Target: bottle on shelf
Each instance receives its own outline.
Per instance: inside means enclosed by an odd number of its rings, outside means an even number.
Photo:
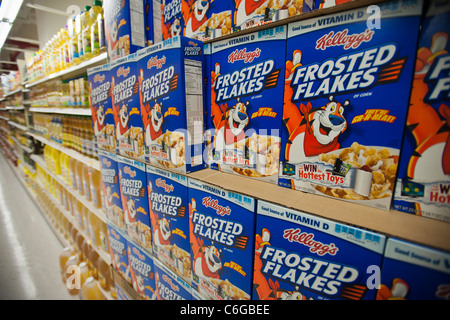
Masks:
[[[93,24],[91,26],[91,40],[92,56],[96,56],[105,51],[106,48],[105,43],[104,26],[103,13],[102,2],[98,0],[94,0],[93,5],[90,10],[90,17],[93,21]]]
[[[98,208],[102,208],[101,184],[101,175],[100,171],[89,167],[90,173],[90,181],[89,183],[91,191],[92,202],[94,206]]]
[[[59,259],[61,275],[62,280],[64,283],[66,278],[65,275],[66,272],[65,267],[68,260],[74,253],[74,251],[72,247],[65,247],[61,253],[60,254]]]
[[[100,289],[97,283],[93,277],[89,277],[84,283],[82,286],[81,292],[81,296],[83,300],[104,300],[103,294],[102,294]]]
[[[83,59],[86,60],[92,58],[91,36],[91,28],[94,23],[94,20],[90,13],[93,13],[92,8],[91,6],[85,6],[85,10],[83,15],[81,19],[82,19],[82,36],[83,52],[84,54]]]

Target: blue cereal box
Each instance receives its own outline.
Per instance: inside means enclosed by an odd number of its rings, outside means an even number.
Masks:
[[[381,283],[377,296],[377,300],[449,300],[450,296],[450,253],[416,244],[392,238],[389,238],[387,242],[384,261],[381,273]]]
[[[449,140],[450,108],[449,100],[450,76],[450,45],[448,40],[450,33],[450,1],[430,1],[422,26],[417,55],[410,102],[404,138],[401,152],[393,205],[393,209],[440,220],[450,222],[450,144]]]
[[[228,34],[232,33],[232,19],[234,7],[232,0],[223,0],[219,1],[209,0],[181,0],[183,23],[184,21],[184,36],[202,41],[206,41]]]
[[[128,235],[131,239],[150,252],[152,248],[151,230],[148,199],[147,194],[147,180],[145,164],[125,157],[118,156],[119,182],[121,194],[121,198],[124,215],[125,229]]]
[[[162,38],[161,17],[161,5],[159,0],[145,0],[145,24],[146,42],[146,46],[152,45],[163,40]]]
[[[234,27],[234,32],[238,31],[280,20],[311,11],[314,9],[314,0],[261,0],[257,1],[251,0],[235,0]]]
[[[127,56],[146,46],[145,22],[144,7],[144,0],[103,0],[105,34],[107,45],[107,54],[110,62],[119,58]]]
[[[188,201],[187,177],[182,175],[147,165],[148,197],[153,236],[153,254],[157,258],[165,265],[174,272],[190,283],[191,279],[191,260],[189,230],[189,217],[187,213]]]
[[[115,129],[118,154],[143,161],[145,160],[145,148],[143,140],[143,125],[140,111],[138,89],[139,89],[138,76],[135,60],[135,54],[118,59],[111,63],[110,73],[111,81],[111,101],[115,122]]]
[[[125,230],[124,216],[121,198],[121,195],[119,181],[119,172],[116,154],[101,150],[99,150],[99,160],[101,171],[101,185],[104,196],[103,208],[104,208],[107,219],[118,228],[121,230]]]
[[[370,278],[373,273],[368,271],[369,267],[379,270],[381,266],[385,242],[385,236],[358,228],[334,222],[330,220],[320,218],[263,201],[258,201],[257,212],[254,271],[253,280],[253,299],[258,300],[373,300],[376,296],[376,283]]]
[[[211,157],[208,161],[211,167],[222,171],[256,178],[276,184],[278,180],[278,174],[283,104],[283,88],[286,35],[286,25],[212,43],[211,68],[211,94],[207,117],[206,130],[210,132],[206,138],[206,144],[210,146],[208,153]]]
[[[139,94],[141,113],[144,129],[144,141],[147,149],[148,161],[151,165],[170,169],[183,174],[199,170],[204,168],[203,153],[203,43],[199,41],[181,37],[174,37],[137,52],[139,59],[137,67],[139,71]]]
[[[162,36],[162,40],[166,40],[175,37],[184,35],[183,31],[184,25],[184,21],[182,17],[182,0],[161,0],[161,20]]]
[[[380,29],[372,28],[373,19],[366,7],[288,24],[285,93],[279,185],[290,188],[384,209],[390,209],[409,100],[417,39],[423,1],[397,1],[380,4],[379,19]]]
[[[113,226],[108,223],[107,226],[109,245],[112,264],[113,268],[129,283],[131,283],[129,268],[128,249],[128,242],[125,236],[117,229]]]
[[[109,73],[109,64],[105,65],[88,69],[89,98],[91,109],[93,129],[93,133],[95,137],[98,149],[105,150],[115,153],[116,151],[115,124],[111,101],[111,83]]]
[[[155,270],[152,256],[148,252],[144,250],[138,245],[132,241],[128,240],[128,250],[129,268],[131,280],[131,285],[136,291],[142,299],[149,300],[156,300],[156,293]]]
[[[191,289],[190,285],[186,282],[180,277],[169,269],[157,259],[154,259],[155,272],[156,290],[157,300],[192,300]]]
[[[255,211],[255,199],[244,195],[235,193],[192,179],[188,179],[189,195],[189,211],[192,273],[192,285],[205,299],[218,300],[251,300],[254,245]]]

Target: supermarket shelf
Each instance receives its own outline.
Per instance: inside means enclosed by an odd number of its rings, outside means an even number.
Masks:
[[[61,145],[57,143],[47,139],[37,134],[33,133],[29,133],[29,135],[43,143],[58,150],[75,159],[94,169],[99,171],[100,169],[100,164],[98,160],[92,159],[81,154],[74,150],[66,148]]]
[[[25,126],[12,121],[8,121],[8,125],[9,124],[21,130],[26,131],[28,130],[28,127]]]
[[[4,120],[9,121],[9,118],[8,118],[1,116],[0,115],[0,119]]]
[[[56,114],[77,115],[83,115],[90,116],[92,115],[91,110],[90,108],[66,108],[46,107],[32,107],[29,109],[31,112],[42,113],[52,113]]]
[[[22,92],[23,88],[19,88],[17,89],[12,91],[4,95],[4,98],[11,96],[12,96],[17,93],[20,92]]]
[[[450,252],[450,223],[392,210],[387,211],[328,197],[306,193],[296,190],[289,189],[276,185],[232,174],[217,171],[210,169],[207,169],[188,174],[188,178],[193,178],[227,190],[247,195],[259,199],[328,219],[356,226],[386,235]]]
[[[6,108],[4,109],[9,110],[23,110],[26,108],[23,106],[6,106]]]
[[[56,180],[60,184],[68,191],[90,211],[98,217],[101,221],[106,222],[106,215],[103,210],[96,207],[91,203],[87,199],[71,186],[68,185],[60,176],[55,174],[48,169],[45,161],[42,156],[36,155],[31,155],[30,158]]]
[[[89,60],[83,62],[79,64],[68,68],[58,72],[52,74],[39,80],[26,84],[24,87],[29,88],[53,79],[60,78],[66,79],[87,73],[87,69],[95,66],[105,64],[107,61],[107,54],[106,52]]]

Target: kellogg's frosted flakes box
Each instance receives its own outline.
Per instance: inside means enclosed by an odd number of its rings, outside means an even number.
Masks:
[[[193,179],[188,179],[189,195],[189,211],[192,273],[192,285],[205,299],[220,300],[251,300],[253,262],[255,215],[255,199],[241,194],[233,193]]]
[[[113,61],[119,58],[127,56],[146,46],[145,22],[144,9],[144,0],[104,0],[103,3],[105,34],[107,45],[107,52],[109,61]]]
[[[118,59],[111,63],[110,73],[111,81],[111,101],[115,122],[115,129],[118,154],[143,161],[145,160],[145,148],[143,138],[144,130],[140,110],[138,90],[139,92],[138,74],[134,54]]]
[[[131,280],[131,284],[133,288],[137,291],[141,298],[148,300],[156,300],[156,290],[155,273],[155,269],[153,261],[154,259],[149,253],[144,250],[142,250],[140,246],[135,244],[133,241],[128,240],[128,250],[129,268]]]
[[[139,94],[141,113],[144,129],[144,140],[147,150],[149,164],[154,166],[171,169],[181,173],[193,172],[204,168],[203,157],[203,75],[202,67],[203,59],[203,42],[182,37],[175,37],[149,47],[138,52],[139,86]]]
[[[314,0],[315,2],[315,9],[323,9],[333,7],[337,5],[340,5],[349,2],[353,1],[351,0]]]
[[[162,36],[161,21],[161,5],[159,0],[145,0],[145,24],[146,42],[146,46],[159,42],[163,40]]]
[[[257,208],[254,273],[253,278],[253,299],[258,300],[373,300],[376,295],[376,287],[371,277],[374,273],[369,271],[368,267],[381,268],[385,240],[385,236],[358,228],[338,223],[298,211],[293,210],[263,201],[258,201]]]
[[[111,101],[111,84],[109,72],[110,64],[87,69],[89,88],[89,100],[91,109],[93,129],[93,133],[96,139],[98,149],[106,150],[115,153],[116,151],[115,122]]]
[[[119,181],[122,205],[124,214],[125,228],[128,235],[131,239],[150,252],[152,251],[151,225],[150,224],[149,206],[147,194],[147,180],[145,164],[137,161],[120,156],[118,156]]]
[[[101,186],[103,191],[104,197],[103,207],[108,221],[115,225],[118,229],[124,230],[125,226],[124,218],[124,214],[122,206],[121,194],[119,182],[119,172],[116,154],[101,150],[99,150],[99,160],[101,171]]]
[[[422,25],[417,55],[408,115],[406,122],[405,136],[403,141],[393,204],[393,209],[450,222],[450,136],[449,132],[450,116],[450,89],[450,45],[448,40],[450,33],[450,1],[431,1]]]
[[[154,259],[156,290],[157,300],[192,300],[191,289],[190,285],[186,282],[180,277],[169,269],[157,259]]]
[[[184,20],[182,14],[182,0],[161,0],[161,16],[162,40],[166,40],[173,37],[180,36],[184,35],[183,28],[184,30]]]
[[[387,242],[383,264],[381,272],[381,285],[378,291],[377,298],[379,300],[449,300],[450,296],[450,253],[416,244],[392,238],[389,238]]]
[[[127,248],[128,250],[128,242],[125,236],[117,229],[113,226],[108,223],[107,226],[109,245],[112,264],[115,270],[129,283],[131,283],[129,268],[129,262]]]
[[[189,218],[187,213],[188,199],[187,177],[182,175],[147,165],[148,197],[153,236],[153,254],[164,264],[170,269],[182,277],[190,283],[191,279],[191,263],[189,229]]]
[[[284,65],[286,37],[286,25],[212,43],[211,65],[213,68],[211,76],[210,105],[208,105],[206,129],[208,131],[206,143],[210,148],[207,153],[211,156],[208,160],[212,168],[217,168],[223,171],[261,179],[268,182],[277,183],[278,175],[280,144],[280,135],[283,106],[282,98],[283,94]]]
[[[233,20],[234,24],[234,32],[262,25],[311,11],[314,9],[314,0],[239,0],[235,0],[235,8]]]
[[[279,185],[308,192],[327,196],[388,210],[391,203],[397,170],[399,154],[408,104],[422,4],[421,1],[395,1],[380,5],[380,29],[369,28],[371,19],[365,8],[357,9],[289,24],[287,50],[281,160]]]
[[[232,32],[232,19],[234,7],[232,0],[223,0],[219,1],[209,0],[181,0],[183,23],[184,21],[184,36],[203,41],[209,40],[228,34]]]

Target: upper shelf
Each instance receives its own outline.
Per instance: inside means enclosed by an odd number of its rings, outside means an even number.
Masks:
[[[89,60],[81,62],[80,64],[70,67],[58,72],[48,75],[48,76],[33,82],[26,84],[24,87],[29,88],[53,79],[60,78],[65,79],[69,79],[86,73],[88,68],[95,67],[93,66],[105,64],[107,61],[107,53],[105,52]]]
[[[29,109],[31,112],[44,113],[63,114],[70,115],[81,115],[90,116],[92,115],[91,110],[90,108],[69,108],[49,107],[32,107]]]

